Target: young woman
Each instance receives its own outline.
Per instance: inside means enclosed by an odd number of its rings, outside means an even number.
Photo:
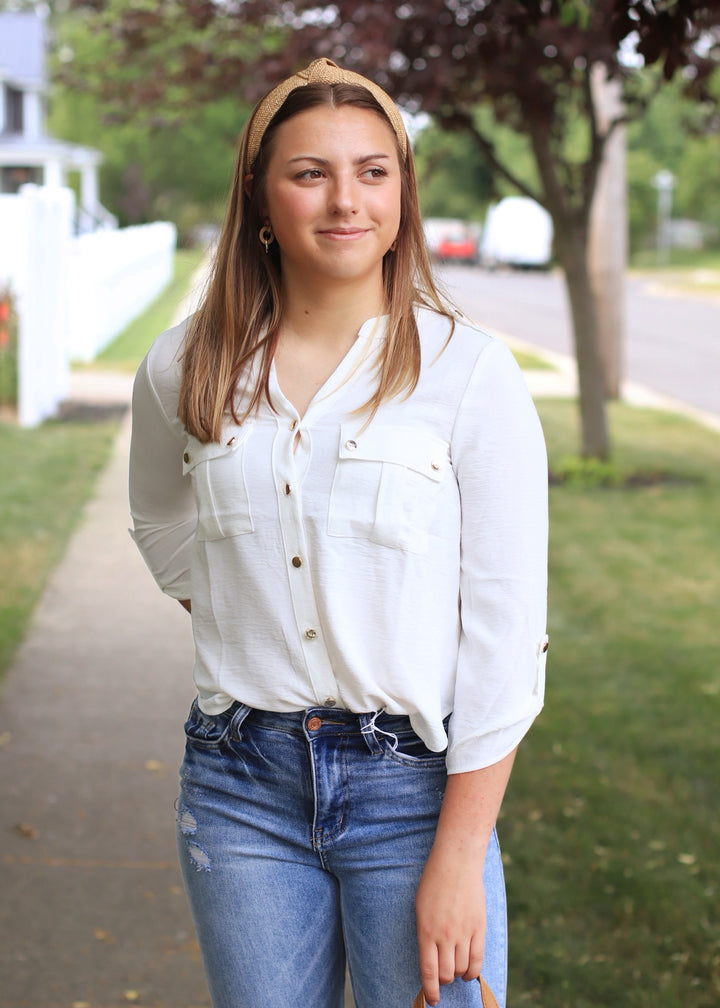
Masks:
[[[320,59],[270,92],[257,106],[243,134],[229,206],[204,303],[191,319],[158,337],[136,376],[130,487],[135,539],[159,586],[192,612],[197,698],[190,712],[178,810],[179,851],[215,1008],[341,1008],[346,961],[358,1008],[409,1008],[420,985],[429,1004],[455,1008],[480,1004],[479,972],[505,1005],[506,941],[504,879],[494,827],[518,744],[542,706],[544,684],[547,511],[547,462],[537,415],[509,350],[451,310],[435,288],[423,239],[411,153],[400,114],[376,84]]]

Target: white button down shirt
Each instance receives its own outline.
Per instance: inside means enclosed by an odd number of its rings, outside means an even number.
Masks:
[[[446,748],[449,773],[471,770],[496,763],[516,746],[542,707],[544,690],[547,542],[547,465],[541,427],[519,368],[505,345],[461,320],[446,347],[449,321],[428,310],[418,309],[423,364],[419,383],[410,397],[386,401],[368,426],[364,415],[352,415],[370,396],[385,320],[370,320],[341,364],[300,417],[270,372],[270,400],[242,425],[228,422],[218,443],[204,444],[185,432],[177,416],[184,323],[158,337],[141,366],[135,382],[130,480],[134,538],[161,589],[176,599],[191,598],[196,657],[194,673],[201,709],[212,715],[237,700],[260,709],[287,712],[322,705],[406,715],[431,750]],[[452,712],[448,741],[442,722]]]

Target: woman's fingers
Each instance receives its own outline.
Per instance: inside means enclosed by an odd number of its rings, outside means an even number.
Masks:
[[[466,981],[474,980],[481,974],[484,942],[482,936],[475,935],[469,944],[457,945],[441,944],[429,939],[426,946],[420,945],[420,965],[421,981],[425,999],[428,1005],[433,1006],[439,1002],[440,986],[449,984],[459,977]]]
[[[479,977],[482,969],[484,950],[484,933],[481,937],[474,935],[471,942],[468,957],[467,967],[461,975],[465,981],[473,980]]]
[[[452,983],[458,974],[458,962],[463,956],[458,957],[458,951],[454,945],[442,946],[438,949],[438,977],[440,985],[446,985]]]
[[[434,941],[427,940],[424,944],[421,938],[419,942],[420,964],[420,975],[424,998],[428,1005],[433,1006],[437,1005],[439,1001],[439,973],[438,950]]]

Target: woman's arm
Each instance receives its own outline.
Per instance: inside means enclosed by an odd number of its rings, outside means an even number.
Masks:
[[[498,815],[515,757],[514,751],[492,766],[472,771],[449,775],[435,839],[416,894],[416,910],[421,979],[425,998],[430,1005],[438,1004],[440,984],[449,984],[459,975],[468,981],[480,975],[483,958],[486,925],[483,870],[487,846]]]
[[[548,474],[544,440],[538,416],[517,363],[504,345],[494,340],[480,355],[457,416],[451,444],[453,467],[458,483],[462,513],[460,552],[460,610],[461,626],[447,760],[448,774],[457,774],[492,765],[517,746],[543,706],[545,664],[548,520]]]
[[[171,366],[173,343],[166,350],[165,343],[172,331],[163,336],[140,366],[134,383],[132,432],[129,473],[130,506],[133,523],[131,534],[156,581],[165,593],[179,600],[188,600],[190,593],[190,567],[197,516],[190,480],[183,476],[182,456],[185,439],[182,428],[176,417],[178,376],[176,367]]]
[[[483,871],[487,846],[499,812],[519,742],[543,705],[547,568],[547,465],[541,425],[519,368],[506,347],[494,340],[483,350],[474,369],[456,419],[450,447],[462,505],[460,592],[461,627],[447,761],[449,775],[435,840],[418,887],[416,909],[422,983],[426,999],[432,1006],[439,1000],[439,985],[450,983],[458,975],[470,980],[480,974],[484,950],[486,919]]]

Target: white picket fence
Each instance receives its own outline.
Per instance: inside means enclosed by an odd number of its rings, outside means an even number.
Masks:
[[[24,186],[18,195],[0,195],[0,286],[8,285],[17,297],[19,324],[18,377],[18,421],[21,426],[31,427],[54,415],[68,392],[71,361],[90,361],[163,290],[172,276],[176,234],[173,224],[162,222],[116,230],[103,230],[75,237],[73,233],[74,197],[70,190],[56,187]]]

